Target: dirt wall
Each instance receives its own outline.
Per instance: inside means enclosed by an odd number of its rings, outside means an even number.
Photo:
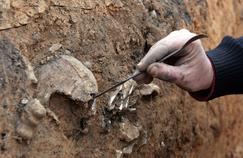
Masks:
[[[211,0],[189,1],[174,0],[170,1],[152,0],[28,0],[0,0],[0,28],[1,46],[0,101],[0,131],[1,135],[0,146],[0,157],[17,157],[21,158],[58,157],[117,157],[121,156],[126,157],[243,157],[242,110],[243,100],[242,96],[227,96],[208,102],[198,102],[193,99],[184,91],[171,84],[156,80],[155,82],[160,88],[159,96],[139,99],[135,106],[136,110],[122,113],[112,113],[106,110],[108,95],[97,100],[97,114],[91,114],[89,105],[72,99],[63,93],[56,93],[51,96],[47,103],[43,104],[47,111],[47,115],[38,124],[31,140],[24,140],[15,132],[20,120],[24,123],[21,116],[24,108],[25,99],[30,100],[37,97],[38,92],[37,83],[30,83],[29,78],[33,80],[28,73],[34,73],[39,80],[38,70],[42,65],[47,63],[54,58],[63,54],[72,56],[76,58],[92,71],[97,81],[99,90],[102,90],[131,74],[135,65],[155,42],[174,30],[182,28],[187,28],[193,32],[204,33],[210,37],[202,41],[206,49],[214,48],[220,41],[224,35],[232,35],[236,37],[242,35],[243,0]],[[133,132],[134,140],[124,141],[122,125],[127,125],[128,132]],[[30,62],[33,67],[33,72],[25,73],[28,68],[24,58]]]

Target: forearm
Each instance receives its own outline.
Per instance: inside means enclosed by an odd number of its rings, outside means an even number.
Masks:
[[[208,56],[211,61],[212,64],[214,69],[214,80],[211,87],[207,90],[191,93],[192,96],[198,100],[204,101],[214,99],[214,98],[230,94],[238,94],[243,93],[243,37],[236,39],[231,38],[233,37],[226,36],[223,40],[219,45],[218,47],[208,52]]]

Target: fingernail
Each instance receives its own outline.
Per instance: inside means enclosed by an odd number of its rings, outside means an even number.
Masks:
[[[153,66],[153,67],[149,69],[150,76],[151,75],[154,77],[156,77],[158,72],[158,68],[155,66]]]
[[[144,64],[141,60],[137,65],[136,68],[141,71],[144,71]]]
[[[142,63],[140,61],[136,66],[137,70],[138,69],[141,67]]]

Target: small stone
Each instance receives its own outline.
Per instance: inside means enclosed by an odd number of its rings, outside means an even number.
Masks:
[[[120,8],[124,7],[124,5],[122,1],[120,0],[116,0],[114,7],[115,5],[115,7]]]
[[[44,118],[42,117],[46,116],[46,110],[43,105],[42,105],[38,99],[34,99],[30,101],[27,106],[26,109],[30,111],[33,115],[39,119]]]
[[[20,123],[17,128],[16,131],[22,138],[27,139],[31,139],[32,138],[34,133],[33,132],[33,128],[25,124],[21,123]]]
[[[71,55],[71,52],[68,50],[63,51],[65,52],[65,55]]]
[[[83,129],[82,132],[84,134],[88,134],[89,130],[87,127]]]
[[[75,14],[71,14],[70,17],[71,17],[70,20],[72,23],[77,23],[79,19],[79,17]]]
[[[36,32],[33,32],[32,35],[32,39],[36,41],[40,40],[41,38],[41,37],[40,33]]]
[[[165,144],[162,140],[161,143],[160,143],[162,147],[165,147]]]
[[[48,117],[49,116],[54,120],[57,125],[60,125],[60,121],[57,116],[51,109],[48,108],[46,109],[47,113]]]
[[[15,8],[16,9],[20,9],[24,7],[25,3],[23,0],[14,0],[12,1],[11,2],[11,7]]]
[[[5,80],[3,79],[5,78],[0,78],[0,88],[3,88]]]
[[[33,17],[36,13],[36,11],[32,8],[28,8],[24,11],[29,17]]]
[[[153,10],[150,12],[150,16],[154,18],[157,18],[157,14],[155,10]]]
[[[105,5],[108,6],[112,4],[112,0],[105,0]]]
[[[62,44],[58,44],[60,43],[56,44],[53,44],[49,49],[49,51],[53,53],[54,52],[58,50],[62,47]]]
[[[86,9],[84,10],[89,10],[93,9],[96,5],[96,2],[93,0],[86,0],[84,1],[80,1],[79,3],[80,7]]]
[[[21,117],[21,119],[22,123],[23,123],[32,127],[36,127],[39,123],[41,121],[32,114],[30,113],[27,114],[23,114]]]
[[[5,109],[8,107],[9,101],[6,97],[5,99],[3,99],[2,107]]]
[[[120,130],[122,135],[121,139],[126,140],[124,141],[130,142],[135,139],[139,137],[140,134],[139,129],[139,128],[135,126],[130,122],[128,121],[130,120],[125,120],[124,122],[120,123]]]
[[[31,64],[27,59],[27,58],[23,56],[23,60],[26,66],[26,67],[25,71],[28,78],[31,82],[31,83],[36,84],[37,84],[38,81],[35,75],[34,70]]]
[[[48,5],[47,5],[45,0],[39,0],[38,3],[39,1],[38,9],[38,13],[44,13],[45,11],[48,7]]]
[[[135,144],[136,143],[133,143],[129,145],[128,146],[123,148],[122,152],[125,154],[131,154],[133,150],[133,148]]]
[[[116,150],[116,158],[122,158],[122,156],[123,152],[120,150]]]
[[[91,106],[92,115],[95,115],[97,111],[96,104],[96,99],[95,99],[91,101],[93,101],[93,102]]]
[[[25,139],[31,139],[33,136],[35,130],[37,126],[40,122],[42,118],[46,115],[46,111],[44,107],[40,104],[39,100],[35,99],[33,99],[29,101],[27,102],[28,101],[23,102],[28,104],[24,107],[24,110],[21,116],[21,120],[16,130],[16,131],[19,135]]]
[[[7,9],[5,10],[10,9],[10,0],[0,0],[0,11],[2,11],[3,9]]]
[[[25,105],[30,101],[26,98],[23,98],[21,101],[21,104]]]
[[[105,5],[108,6],[113,6],[117,8],[120,8],[124,6],[124,4],[119,0],[105,0]]]
[[[156,85],[152,83],[148,84],[146,84],[142,85],[139,89],[139,93],[143,96],[151,96],[151,95],[155,96],[159,94],[160,93],[160,89],[159,86]]]
[[[50,61],[53,57],[51,56],[47,56],[46,59],[46,61]]]
[[[16,20],[16,22],[17,20],[19,24],[22,25],[28,24],[29,20],[29,18],[26,14],[21,12],[17,12],[15,16]]]
[[[44,59],[43,58],[40,62],[40,65],[44,65],[46,63]]]

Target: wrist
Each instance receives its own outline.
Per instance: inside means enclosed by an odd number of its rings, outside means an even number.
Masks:
[[[210,65],[209,71],[211,71],[210,74],[211,74],[210,77],[212,74],[211,83],[209,79],[209,83],[210,83],[208,87],[199,91],[193,92],[188,93],[195,99],[199,101],[209,101],[211,98],[215,90],[215,84],[216,80],[215,73],[215,68],[213,64],[213,61],[207,56],[208,59],[210,63],[209,67]]]
[[[215,74],[214,67],[212,62],[210,58],[207,56],[207,58],[206,71],[208,71],[205,76],[205,79],[206,83],[204,87],[203,86],[201,90],[205,90],[210,88],[212,86],[215,76],[214,78]]]
[[[215,68],[211,59],[207,56],[207,63],[209,64],[206,64],[205,69],[209,72],[204,75],[203,73],[204,79],[204,80],[208,81],[206,82],[205,86],[201,87],[201,89],[197,91],[191,92],[188,93],[195,99],[199,101],[206,101],[210,100],[215,90]]]

